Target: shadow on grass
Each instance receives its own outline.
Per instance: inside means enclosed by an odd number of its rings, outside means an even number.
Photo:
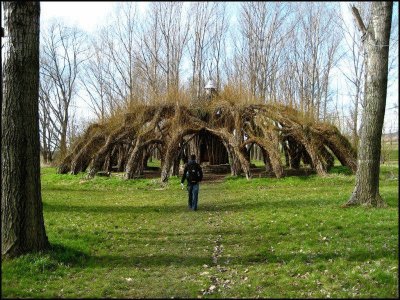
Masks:
[[[180,266],[202,266],[205,264],[212,266],[216,264],[213,263],[212,257],[209,252],[203,255],[195,255],[188,253],[184,255],[167,254],[127,255],[88,255],[77,250],[59,245],[53,248],[52,258],[67,265],[84,268],[88,267],[93,268],[139,267]],[[242,265],[248,265],[266,263],[281,263],[286,264],[293,261],[304,263],[324,263],[330,260],[340,260],[359,262],[377,260],[396,255],[388,250],[381,249],[374,252],[359,250],[353,250],[339,254],[335,252],[313,253],[309,254],[301,253],[287,253],[277,254],[269,252],[244,255],[238,256],[234,258],[230,258],[229,266]],[[219,264],[224,262],[223,256]]]
[[[47,212],[60,212],[99,213],[103,214],[108,213],[114,214],[115,213],[141,214],[146,213],[181,213],[186,212],[191,213],[213,212],[218,211],[224,212],[227,211],[232,212],[245,211],[253,209],[272,209],[274,210],[284,208],[314,207],[319,210],[323,200],[316,199],[306,200],[301,199],[291,200],[267,201],[263,202],[261,201],[246,203],[227,203],[220,205],[201,204],[200,202],[197,212],[191,212],[187,211],[186,199],[184,199],[181,204],[169,204],[164,206],[158,205],[134,206],[96,205],[73,205],[57,204],[43,203],[44,210]]]
[[[90,255],[80,250],[75,249],[71,247],[65,246],[61,244],[54,244],[52,243],[46,253],[50,255],[51,258],[57,261],[66,265],[81,265],[88,261],[90,259]]]
[[[298,177],[302,179],[306,180],[317,174],[314,170],[307,168],[293,169],[285,168],[283,173],[283,177]],[[256,179],[259,178],[271,178],[275,179],[276,175],[272,172],[267,172],[262,169],[258,168],[252,168],[252,178]],[[225,177],[221,176],[218,176],[224,179],[222,180],[229,181],[242,180],[246,178],[244,174],[241,174],[234,176],[228,174],[227,173]]]
[[[329,260],[335,260],[340,259],[348,261],[362,262],[367,261],[378,260],[382,258],[387,258],[392,256],[394,259],[397,255],[388,249],[380,249],[373,252],[366,250],[349,250],[349,251],[340,253],[336,252],[312,253],[308,254],[304,253],[287,253],[277,254],[269,252],[267,253],[258,253],[254,255],[250,255],[245,257],[240,257],[232,259],[232,263],[242,264],[241,263],[247,264],[268,262],[269,263],[288,263],[292,261],[308,263],[313,263],[326,262]]]
[[[74,187],[56,186],[50,186],[52,187],[47,186],[43,188],[43,191],[47,191],[52,192],[54,191],[59,192],[57,191],[68,192],[104,192],[102,191],[95,191],[92,189],[84,188],[78,187],[80,188]]]
[[[329,174],[337,174],[350,175],[354,175],[349,167],[343,166],[334,166],[329,170]]]

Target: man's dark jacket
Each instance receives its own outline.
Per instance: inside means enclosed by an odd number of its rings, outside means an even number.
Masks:
[[[186,176],[188,170],[188,166],[192,164],[195,164],[197,169],[200,171],[200,180],[198,181],[201,181],[203,177],[203,173],[201,168],[199,164],[195,161],[193,160],[189,160],[189,161],[186,165],[184,169],[183,174],[181,181],[181,183],[184,183],[185,179],[187,179]],[[190,183],[188,179],[188,183],[191,184],[195,184],[199,182],[196,182]]]

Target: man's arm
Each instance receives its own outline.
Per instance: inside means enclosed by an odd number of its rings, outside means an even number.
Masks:
[[[186,178],[187,166],[187,164],[184,169],[181,181],[182,185],[183,184]]]

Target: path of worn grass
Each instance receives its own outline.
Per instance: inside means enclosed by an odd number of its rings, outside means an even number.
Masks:
[[[381,194],[390,206],[386,209],[339,208],[350,196],[354,183],[354,176],[340,174],[342,169],[336,167],[336,173],[324,178],[314,176],[277,179],[227,179],[224,183],[202,185],[200,191],[199,209],[196,213],[187,210],[186,193],[180,189],[178,179],[172,177],[168,186],[161,188],[157,180],[122,181],[118,178],[96,178],[91,181],[83,180],[82,176],[58,175],[50,168],[42,169],[42,185],[46,228],[49,239],[54,247],[52,252],[40,255],[28,255],[2,264],[2,297],[141,297],[270,297],[398,297],[398,167],[382,167],[381,182]]]

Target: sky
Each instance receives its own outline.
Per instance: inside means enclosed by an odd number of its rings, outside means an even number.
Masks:
[[[86,2],[82,1],[70,2],[41,2],[41,25],[43,26],[54,18],[58,20],[62,20],[67,25],[74,25],[90,33],[95,31],[107,18],[116,4],[116,2]],[[397,118],[398,109],[390,109],[397,104],[398,106],[398,79],[388,91],[387,106],[385,121],[385,129],[387,132],[389,127],[398,127],[398,116]],[[94,117],[82,99],[75,104],[81,118],[88,119]],[[353,22],[352,16],[349,7],[350,2],[341,2],[341,12],[346,22]],[[148,2],[135,2],[138,4],[141,14],[145,11]],[[345,93],[341,93],[341,97],[344,104],[348,101]]]
[[[62,19],[67,24],[76,26],[88,32],[93,32],[107,17],[112,10],[116,3],[117,2],[87,2],[83,1],[67,2],[60,1],[56,2],[49,2],[45,1],[41,3],[41,20],[42,24],[48,22],[53,18]],[[142,2],[141,7],[145,7],[146,3]]]
[[[44,26],[53,19],[60,21],[62,20],[66,25],[73,25],[89,33],[96,31],[96,29],[102,25],[102,22],[107,19],[117,3],[115,2],[96,2],[86,1],[64,2],[65,1],[51,2],[43,1],[41,4],[41,25]],[[78,99],[75,103],[75,107],[77,111],[76,115],[78,119],[85,120],[92,119],[96,116],[91,111],[89,106],[82,99]],[[137,2],[140,11],[144,12],[147,2]]]

